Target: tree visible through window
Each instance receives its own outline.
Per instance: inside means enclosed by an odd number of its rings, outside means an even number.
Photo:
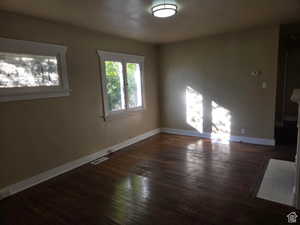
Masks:
[[[121,54],[98,51],[101,61],[103,77],[104,93],[103,93],[105,104],[104,103],[106,117],[110,113],[114,112],[140,109],[143,108],[143,96],[142,75],[143,57]]]
[[[32,55],[18,54],[6,53],[0,52],[0,88],[30,87],[45,86],[59,86],[59,79],[57,61],[56,57],[52,56],[44,56]]]
[[[125,104],[123,91],[124,87],[123,88],[124,81],[123,77],[122,64],[121,62],[107,61],[105,61],[106,81],[106,88],[107,92],[108,100],[109,111],[118,111],[124,109],[125,109]]]
[[[67,71],[66,57],[67,47],[59,45],[21,40],[9,39],[0,37],[0,102],[35,99],[70,96],[70,92]]]
[[[128,100],[129,108],[134,108],[143,106],[142,105],[142,95],[141,91],[142,87],[141,82],[141,74],[140,65],[136,63],[127,63],[127,73],[128,93]]]

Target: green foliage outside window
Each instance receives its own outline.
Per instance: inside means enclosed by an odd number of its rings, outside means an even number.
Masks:
[[[138,66],[138,64],[132,63],[127,63],[127,71],[128,89],[128,101],[129,107],[136,107],[137,105],[138,100],[136,99],[138,98],[137,94],[137,84],[135,78],[135,74],[137,69],[139,69]]]
[[[114,111],[122,109],[124,104],[122,104],[121,80],[122,74],[122,64],[119,62],[107,61],[105,62],[106,78],[106,86],[108,98],[108,101],[109,111]]]
[[[123,81],[124,83],[123,77],[122,66],[121,62],[105,61],[106,79],[106,86],[108,98],[108,103],[109,111],[115,111],[120,110],[125,108],[123,92]],[[137,70],[140,69],[138,64],[134,63],[126,63],[127,77],[128,105],[132,108],[137,106],[138,102],[138,98],[137,85],[141,85],[136,83],[136,79],[135,78]]]

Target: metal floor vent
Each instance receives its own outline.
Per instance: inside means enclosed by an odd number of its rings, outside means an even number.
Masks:
[[[92,165],[97,165],[109,159],[108,157],[103,157],[98,159],[97,159],[91,162]]]

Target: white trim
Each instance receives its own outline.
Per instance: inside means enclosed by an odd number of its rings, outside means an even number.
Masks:
[[[52,56],[56,57],[58,65],[58,73],[60,77],[60,86],[36,87],[27,87],[5,88],[0,88],[0,101],[10,101],[32,99],[44,98],[53,97],[68,96],[70,91],[69,86],[67,71],[66,55],[67,47],[59,45],[29,41],[10,39],[0,37],[0,51],[5,53],[24,54],[46,56]]]
[[[196,131],[175,129],[167,128],[158,128],[143,134],[127,140],[113,146],[105,148],[97,152],[60,166],[49,170],[32,177],[19,182],[1,189],[0,190],[0,200],[22,191],[43,182],[62,174],[95,160],[108,154],[119,150],[129,146],[152,136],[161,133],[165,133],[182,135],[187,136],[194,136],[204,138],[211,138],[210,133],[201,133]],[[230,140],[236,142],[242,142],[254,144],[273,146],[275,145],[275,141],[271,139],[254,138],[250,137],[235,136],[231,136]]]
[[[21,100],[25,100],[40,99],[44,98],[61,97],[65,97],[70,95],[70,91],[72,90],[66,90],[66,91],[48,92],[43,93],[43,92],[35,94],[34,93],[30,94],[15,95],[11,96],[12,95],[5,96],[1,96],[0,98],[0,102],[16,101]]]
[[[299,209],[300,209],[300,89],[295,89],[293,92],[291,99],[293,102],[298,103],[298,120],[297,125],[298,129],[297,140],[297,147],[295,159],[296,169],[294,193],[294,203],[296,208]]]
[[[136,143],[157,134],[161,132],[159,128],[150,131],[143,134],[127,140],[123,142],[110,147],[105,148],[97,152],[81,158],[74,161],[72,161],[60,166],[49,170],[32,177],[24,180],[12,185],[6,187],[0,190],[0,200],[22,191],[52,178],[74,169],[83,165],[108,154],[119,150]]]
[[[273,139],[256,138],[243,136],[230,136],[230,141],[235,142],[241,142],[253,144],[271,146],[275,146],[275,140]],[[175,134],[189,136],[194,136],[204,138],[211,138],[211,134],[207,132],[205,132],[201,133],[197,131],[187,130],[178,129],[166,128],[161,128],[161,132],[164,133]]]
[[[161,128],[161,133],[175,134],[179,135],[190,136],[194,136],[204,138],[209,138],[211,137],[209,133],[203,132],[205,133],[196,132],[198,131],[186,130],[179,129],[167,128]]]
[[[121,53],[106,51],[101,50],[97,50],[97,53],[99,57],[103,57],[103,59],[108,60],[124,60],[130,62],[137,62],[144,63],[144,58],[146,57],[137,55]]]

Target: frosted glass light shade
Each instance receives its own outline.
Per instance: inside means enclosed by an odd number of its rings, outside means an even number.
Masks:
[[[177,12],[177,5],[173,4],[166,3],[162,4],[154,5],[151,10],[152,10],[152,12],[153,16],[157,17],[162,18],[170,17],[176,14]]]

